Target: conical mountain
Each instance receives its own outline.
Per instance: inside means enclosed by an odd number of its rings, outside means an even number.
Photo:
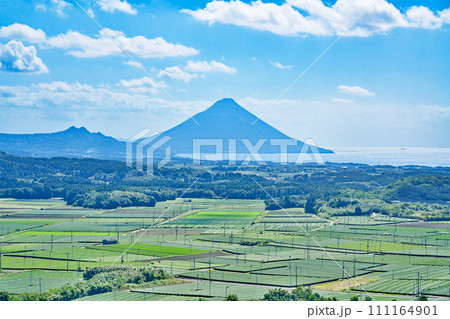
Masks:
[[[257,117],[235,102],[232,98],[221,99],[204,111],[197,114],[191,118],[172,128],[161,134],[171,137],[171,140],[166,144],[171,146],[172,150],[172,154],[192,154],[193,150],[192,146],[194,140],[200,140],[217,139],[222,141],[224,152],[228,152],[229,143],[236,143],[236,153],[243,154],[249,153],[248,149],[242,140],[248,140],[252,145],[256,145],[257,141],[265,140],[258,152],[261,154],[273,154],[280,153],[280,146],[270,144],[272,140],[288,140],[292,142],[297,142],[297,146],[288,146],[288,153],[298,153],[302,149],[303,143],[292,138],[281,132],[265,122],[261,119],[257,121]],[[204,146],[202,152],[216,152],[213,148]],[[333,153],[329,150],[319,148],[319,152],[324,153]]]

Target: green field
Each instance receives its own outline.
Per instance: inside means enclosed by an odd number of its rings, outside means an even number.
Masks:
[[[23,201],[0,199],[0,258],[0,290],[16,295],[23,293],[43,292],[66,285],[84,281],[82,274],[87,268],[115,265],[129,265],[162,269],[172,276],[170,284],[136,285],[122,289],[83,297],[78,300],[118,300],[141,301],[174,300],[223,300],[227,294],[236,294],[240,300],[260,299],[271,289],[279,287],[290,289],[299,286],[313,286],[325,297],[349,300],[351,296],[373,294],[375,300],[412,300],[419,293],[438,300],[447,298],[450,287],[450,236],[447,227],[435,228],[422,223],[420,227],[406,227],[413,219],[384,216],[341,216],[330,219],[304,213],[304,208],[295,208],[284,211],[264,211],[264,202],[254,200],[186,199],[157,203],[156,207],[132,207],[103,210],[84,209],[67,206],[58,200]]]
[[[248,218],[252,219],[259,215],[261,213],[259,212],[248,212],[228,211],[230,212],[224,211],[201,211],[190,215],[185,218],[209,219],[217,219],[215,218],[224,219],[244,218]]]
[[[91,249],[106,251],[117,252],[121,254],[125,252],[132,254],[151,256],[163,257],[196,254],[207,253],[208,250],[195,249],[191,248],[185,248],[165,246],[160,245],[160,246],[155,245],[141,244],[128,245],[124,244],[117,244],[119,245],[98,246],[88,247]]]

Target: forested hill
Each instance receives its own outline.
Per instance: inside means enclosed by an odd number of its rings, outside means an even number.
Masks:
[[[309,207],[311,213],[335,214],[367,214],[375,210],[379,212],[383,205],[397,199],[404,201],[449,201],[450,168],[405,167],[373,166],[352,164],[306,165],[229,166],[219,165],[191,166],[187,165],[167,166],[160,169],[155,168],[154,175],[149,175],[127,167],[124,162],[92,159],[55,158],[48,159],[13,156],[0,152],[0,197],[8,197],[24,199],[62,197],[71,205],[98,208],[108,208],[132,206],[154,206],[156,201],[163,201],[176,198],[189,188],[183,197],[198,198],[259,199],[266,200],[267,209],[279,209],[278,204],[271,202],[266,191],[285,207]]]
[[[419,176],[421,177],[403,178],[398,180],[386,188],[386,192],[390,197],[392,199],[396,199],[404,201],[450,201],[450,177],[440,176]]]

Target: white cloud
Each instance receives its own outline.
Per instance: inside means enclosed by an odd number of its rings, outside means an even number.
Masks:
[[[26,25],[18,23],[15,23],[8,26],[4,26],[0,28],[0,38],[5,38],[13,40],[33,42],[31,43],[37,43],[45,41],[46,37],[45,32],[40,29],[35,29]]]
[[[144,68],[142,63],[136,61],[130,60],[126,61],[123,62],[123,63],[130,66],[141,69]]]
[[[148,77],[142,77],[144,78],[127,80],[122,79],[115,85],[125,87],[129,92],[136,94],[156,94],[162,90],[160,89],[168,86],[163,81],[159,81],[157,85],[153,80]]]
[[[34,9],[39,10],[46,11],[47,9],[56,13],[59,18],[63,18],[67,17],[65,10],[73,6],[69,3],[63,0],[44,0],[43,2],[36,5]]]
[[[193,74],[183,71],[180,67],[176,66],[172,66],[174,67],[168,67],[163,70],[160,70],[158,77],[161,77],[166,76],[173,79],[180,80],[181,80],[187,83],[198,76],[197,74]]]
[[[431,29],[436,29],[441,27],[443,22],[442,18],[434,14],[431,10],[426,7],[422,6],[414,6],[407,10],[406,15],[409,22],[411,26],[416,28]]]
[[[450,24],[450,8],[449,8],[447,9],[446,9],[440,12],[439,15],[442,20],[443,24],[444,23]]]
[[[57,14],[58,17],[62,18],[67,17],[67,14],[65,12],[66,8],[68,8],[72,7],[72,4],[62,0],[51,0],[52,6],[53,4],[53,9]]]
[[[76,31],[72,31],[49,38],[47,43],[50,47],[68,50],[68,54],[81,58],[101,57],[115,55],[121,55],[122,51],[115,42],[119,43],[121,47],[134,56],[138,56],[144,58],[149,58],[175,56],[191,56],[199,53],[196,49],[177,44],[170,43],[162,38],[149,39],[143,36],[127,37],[123,32],[104,28],[96,37],[91,37],[80,33]],[[109,37],[114,37],[115,41]]]
[[[94,88],[90,85],[86,84],[80,84],[79,82],[69,83],[62,81],[52,81],[54,82],[47,83],[43,83],[33,84],[33,87],[36,88],[50,92],[56,92],[60,93],[65,92],[74,92],[78,93],[85,92],[93,92]]]
[[[101,10],[113,13],[117,11],[135,15],[137,14],[137,10],[133,8],[132,7],[126,0],[97,0],[98,5],[99,5]]]
[[[127,37],[123,32],[106,28],[101,31],[94,37],[89,36],[76,31],[70,31],[51,37],[46,37],[45,32],[40,29],[35,29],[27,25],[15,23],[8,26],[4,26],[0,28],[0,38],[23,41],[42,44],[42,48],[57,48],[67,50],[69,54],[81,58],[86,58],[119,55],[123,54],[121,47],[131,54],[137,56],[144,58],[183,56],[191,56],[196,55],[200,52],[195,49],[178,44],[170,43],[159,37],[151,39],[141,36]],[[138,67],[138,64],[128,61],[127,64]],[[219,66],[225,66],[214,61]]]
[[[238,0],[229,2],[223,1],[213,1],[207,4],[205,9],[191,10],[182,10],[182,12],[189,14],[199,21],[211,23],[221,23],[247,27],[258,30],[269,31],[276,34],[283,35],[295,35],[303,33],[319,35],[329,34],[329,30],[327,30],[326,26],[319,21],[311,19],[302,15],[287,4],[279,6],[273,3],[264,3],[258,0],[247,4]]]
[[[72,83],[60,81],[47,82],[35,84],[28,86],[0,86],[0,102],[4,105],[38,108],[50,108],[54,106],[75,109],[88,109],[92,107],[98,108],[103,110],[111,107],[116,108],[132,108],[138,109],[151,108],[148,104],[150,100],[148,93],[155,93],[144,88],[151,88],[150,82],[143,80],[141,83],[144,89],[139,92],[136,90],[139,86],[122,87],[118,85],[116,90],[112,90],[106,85],[95,87],[91,85],[77,82]]]
[[[212,72],[212,71],[228,73],[235,73],[238,71],[234,68],[226,65],[220,62],[217,62],[213,60],[211,62],[203,61],[188,61],[187,65],[185,68],[185,70],[193,72]]]
[[[325,4],[320,0],[287,0],[285,4],[264,3],[259,0],[247,4],[239,0],[229,1],[214,0],[208,3],[204,9],[181,11],[192,16],[197,20],[211,24],[220,23],[241,26],[263,31],[268,31],[279,35],[290,36],[310,34],[315,35],[339,35],[367,37],[376,34],[383,34],[392,29],[401,27],[405,28],[410,27],[431,29],[438,28],[444,23],[449,23],[450,13],[445,10],[435,14],[425,7],[412,7],[404,14],[392,4],[385,0],[374,1],[370,0],[338,0],[331,6]],[[351,25],[350,31],[346,32]]]
[[[234,68],[219,62],[212,60],[211,62],[205,61],[189,61],[185,67],[181,67],[177,66],[167,67],[163,70],[159,71],[158,77],[162,77],[165,76],[177,80],[181,80],[187,83],[193,79],[198,77],[202,78],[206,77],[204,73],[212,72],[235,73],[238,71]]]
[[[348,99],[338,98],[334,98],[333,97],[332,102],[339,104],[351,104],[355,102],[353,101]]]
[[[362,96],[374,96],[376,95],[372,92],[368,91],[368,90],[358,86],[353,86],[339,85],[338,88],[338,90],[342,93],[349,95]]]
[[[0,44],[0,70],[4,71],[17,72],[47,73],[49,72],[47,67],[37,55],[37,49],[33,46],[26,47],[19,41],[12,40],[5,45]]]
[[[87,8],[87,9],[86,11],[89,17],[94,18],[95,16],[94,12],[91,8]]]
[[[297,8],[306,11],[314,18],[328,25],[334,34],[343,34],[353,24],[355,24],[346,35],[351,36],[368,36],[379,33],[384,33],[393,28],[400,27],[406,27],[409,25],[400,11],[396,7],[385,0],[380,0],[375,2],[372,0],[338,0],[333,6],[325,6],[321,0],[288,0],[288,3]]]
[[[289,69],[293,67],[290,65],[284,65],[279,62],[275,61],[276,62],[272,62],[270,59],[269,61],[275,68],[284,69]]]

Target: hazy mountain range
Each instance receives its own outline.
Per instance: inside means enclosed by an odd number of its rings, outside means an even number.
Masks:
[[[156,153],[155,157],[162,156],[166,148],[170,145],[172,157],[178,154],[193,154],[193,139],[201,140],[203,144],[206,139],[214,139],[223,145],[223,151],[242,154],[249,154],[248,148],[260,141],[262,145],[259,149],[259,154],[275,154],[280,153],[280,145],[271,145],[271,141],[282,140],[287,140],[291,143],[296,142],[297,146],[288,146],[288,153],[299,153],[304,144],[288,136],[261,120],[256,121],[257,117],[239,105],[233,99],[222,99],[204,111],[199,113],[176,126],[158,135],[151,143],[155,143],[163,137],[170,137]],[[0,150],[13,155],[40,157],[87,157],[91,158],[125,160],[126,152],[126,143],[99,133],[91,133],[85,127],[77,128],[73,126],[64,131],[52,133],[22,134],[10,134],[0,133]],[[216,153],[215,147],[209,146],[201,146],[202,153]],[[319,148],[319,153],[332,153],[331,150]],[[228,149],[231,142],[232,148]],[[241,140],[249,140],[245,142]]]

